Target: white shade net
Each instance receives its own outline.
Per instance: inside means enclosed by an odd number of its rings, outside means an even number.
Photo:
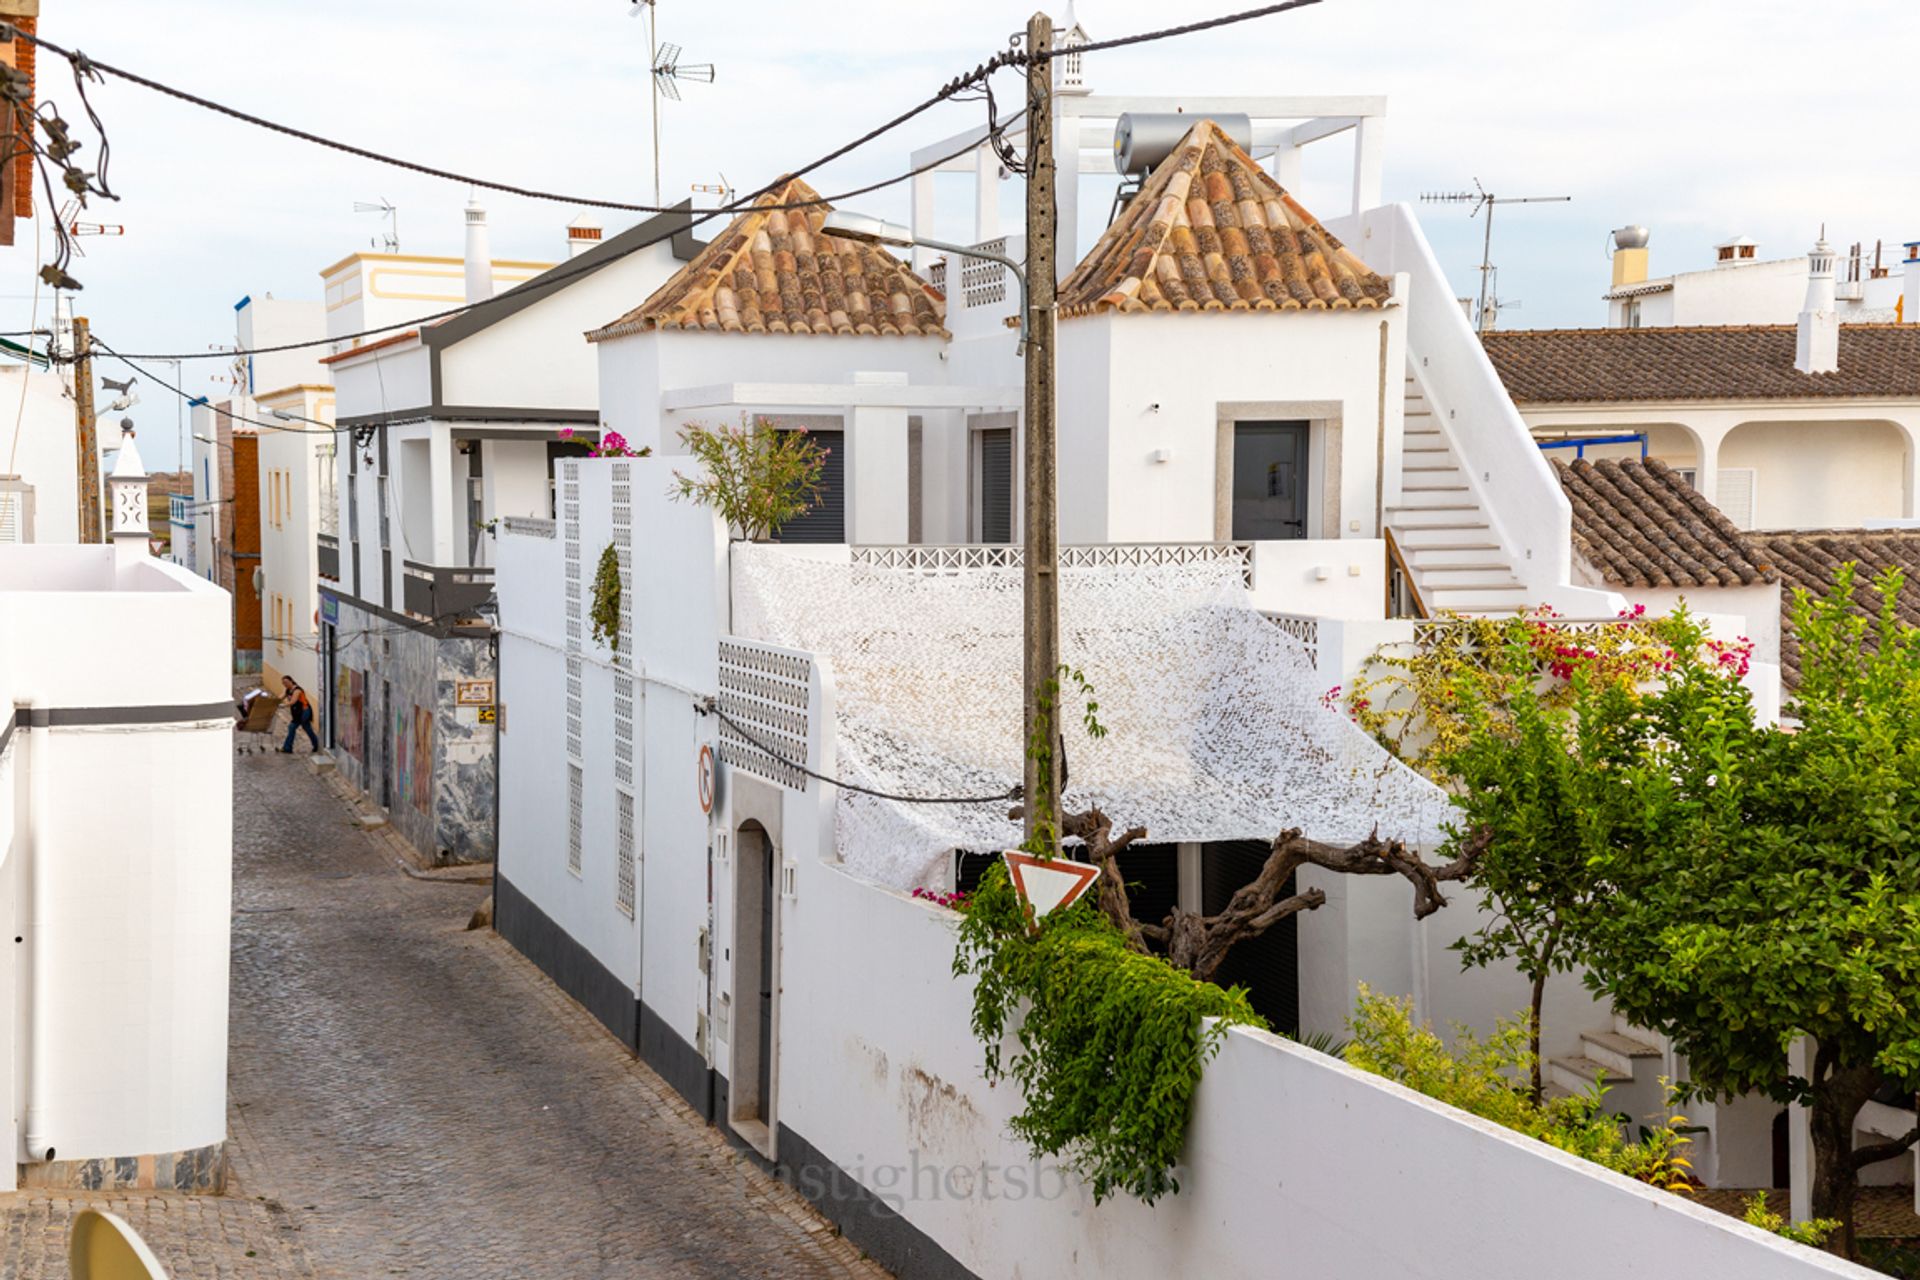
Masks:
[[[1301,643],[1250,607],[1237,562],[1171,566],[1066,569],[1062,572],[1061,653],[1091,683],[1108,736],[1092,740],[1080,725],[1085,700],[1069,681],[1060,698],[1068,767],[1067,808],[1101,807],[1119,826],[1145,825],[1153,842],[1267,839],[1292,826],[1328,842],[1359,841],[1371,832],[1430,846],[1450,810],[1444,794],[1322,703],[1327,689]],[[1022,775],[1022,570],[1006,567],[941,573],[804,559],[765,545],[735,544],[736,633],[813,652],[831,672],[837,699],[837,777],[880,791],[919,797],[1003,795]],[[837,805],[838,851],[849,869],[894,887],[942,886],[951,880],[951,850],[1001,850],[1021,838],[1005,801],[963,805],[906,803],[842,791]]]

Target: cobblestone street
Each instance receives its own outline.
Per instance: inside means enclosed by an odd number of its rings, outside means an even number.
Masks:
[[[142,1231],[178,1280],[194,1277],[371,1277],[883,1276],[790,1190],[751,1167],[659,1080],[493,933],[463,929],[486,887],[408,877],[383,839],[364,834],[302,754],[237,757],[230,1140],[234,1181],[227,1197],[99,1196],[27,1192],[0,1198],[6,1228],[0,1278],[65,1277],[65,1222],[86,1204],[116,1210]]]

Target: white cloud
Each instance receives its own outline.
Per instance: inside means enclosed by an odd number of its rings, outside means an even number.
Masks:
[[[1703,264],[1712,241],[1744,231],[1778,254],[1800,251],[1824,219],[1838,242],[1920,236],[1914,175],[1900,160],[1907,80],[1899,57],[1902,10],[1888,0],[1837,0],[1813,12],[1775,0],[1732,8],[1699,0],[1617,0],[1603,8],[1541,0],[1330,0],[1290,15],[1089,59],[1089,78],[1107,91],[1367,92],[1389,94],[1387,195],[1402,199],[1480,179],[1504,194],[1573,194],[1573,204],[1502,211],[1494,242],[1505,296],[1525,300],[1507,319],[1530,325],[1599,323],[1606,229],[1633,220],[1652,226],[1656,272]],[[239,107],[349,141],[512,183],[644,201],[652,189],[643,22],[624,18],[625,0],[334,0],[50,1],[42,27],[49,38]],[[113,143],[112,179],[123,200],[87,216],[128,226],[125,239],[86,241],[81,308],[117,346],[192,352],[231,338],[231,304],[244,294],[314,295],[318,268],[369,242],[378,220],[351,212],[354,199],[392,198],[406,248],[457,253],[465,190],[254,130],[120,82],[93,91]],[[878,0],[660,0],[662,34],[719,74],[665,109],[664,193],[671,201],[721,174],[749,188],[873,126],[983,59],[1024,23],[1032,0]],[[822,173],[824,191],[902,171],[910,148],[980,120],[979,104],[948,104]],[[485,194],[501,256],[556,257],[572,208]],[[1246,0],[1078,0],[1079,16],[1098,39],[1227,10]],[[1463,294],[1474,285],[1481,226],[1444,206],[1422,212],[1431,237]],[[0,251],[0,328],[22,327],[33,268],[29,227],[23,247]],[[1333,143],[1301,194],[1338,211],[1342,149]],[[81,118],[63,65],[45,60],[41,84],[72,120]],[[174,408],[153,391],[135,415],[171,443]],[[904,188],[862,199],[875,213],[904,214]]]

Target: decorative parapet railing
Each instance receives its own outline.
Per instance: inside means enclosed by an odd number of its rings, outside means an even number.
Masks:
[[[1489,621],[1498,622],[1498,618],[1468,618],[1445,616],[1415,621],[1413,638],[1416,646],[1423,649],[1432,645],[1446,630],[1471,625],[1483,625]],[[1542,619],[1552,630],[1570,635],[1593,634],[1621,624],[1619,618],[1598,618],[1574,619],[1555,617],[1546,617]]]
[[[1263,616],[1302,644],[1306,651],[1309,661],[1317,668],[1319,661],[1320,633],[1320,619],[1312,616],[1263,611]]]
[[[556,538],[557,530],[556,521],[548,518],[509,516],[502,519],[501,524],[504,532],[521,536],[545,538],[550,540]]]
[[[1252,541],[1201,543],[1123,543],[1064,546],[1058,551],[1061,568],[1129,568],[1224,562],[1239,564],[1245,584],[1252,585],[1253,545]],[[1023,567],[1025,548],[1016,544],[950,544],[897,546],[855,546],[850,549],[852,563],[871,567],[934,574]]]
[[[719,642],[719,663],[720,757],[725,764],[795,791],[805,791],[808,776],[797,765],[812,765],[809,756],[811,689],[815,667],[809,654],[733,638],[724,638]]]

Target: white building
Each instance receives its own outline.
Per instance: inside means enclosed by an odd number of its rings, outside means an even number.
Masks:
[[[322,679],[318,614],[323,548],[331,543],[337,557],[338,502],[336,493],[340,436],[333,432],[334,392],[330,383],[304,383],[255,392],[251,399],[254,417],[277,430],[259,429],[258,448],[261,567],[263,574],[262,673],[268,688],[278,689],[281,676],[290,676],[319,703]]]
[[[1710,266],[1649,279],[1650,235],[1645,227],[1629,226],[1613,233],[1611,288],[1603,295],[1608,304],[1607,328],[1792,324],[1796,317],[1809,282],[1807,257],[1761,258],[1756,241],[1738,235],[1716,245]],[[1849,323],[1892,322],[1901,316],[1903,279],[1885,264],[1883,247],[1856,244],[1840,258],[1836,300],[1842,320]],[[1905,246],[1911,259],[1914,245]]]
[[[129,434],[110,480],[113,545],[0,545],[0,922],[17,944],[0,952],[0,1075],[11,1159],[0,1166],[0,1186],[30,1185],[75,1191],[141,1187],[187,1191],[219,1190],[225,1175],[227,1010],[231,892],[231,724],[226,593],[148,554],[145,481]]]
[[[1654,1232],[1703,1274],[1816,1275],[1827,1265],[1732,1223],[1488,1129],[1261,1033],[1235,1033],[1203,1078],[1177,1196],[1150,1211],[1122,1198],[1097,1207],[1077,1182],[1032,1199],[919,1189],[920,1171],[1030,1169],[1005,1127],[1019,1101],[981,1084],[966,983],[952,980],[952,919],[905,891],[949,884],[1011,834],[1003,803],[925,811],[822,784],[838,777],[897,794],[994,794],[1018,775],[1017,594],[1020,416],[1016,286],[999,267],[919,259],[930,280],[850,235],[793,182],[735,221],[674,277],[597,329],[600,419],[654,458],[561,461],[557,511],[500,523],[498,928],[734,1140],[770,1161],[900,1275],[1014,1274],[1042,1257],[1050,1275],[1251,1274],[1281,1237],[1298,1265],[1336,1274],[1530,1273],[1549,1254],[1567,1276],[1612,1275],[1616,1234]],[[1139,865],[1168,901],[1202,910],[1292,812],[1333,838],[1360,808],[1340,788],[1363,774],[1409,833],[1440,800],[1317,701],[1380,641],[1415,634],[1388,599],[1487,611],[1546,602],[1581,617],[1612,617],[1627,597],[1575,564],[1572,507],[1458,309],[1410,210],[1378,206],[1380,99],[1099,99],[1065,58],[1054,130],[1063,166],[1058,391],[1066,658],[1087,661],[1107,716],[1125,718],[1138,758],[1077,744],[1073,783],[1162,831]],[[1360,981],[1415,997],[1421,1017],[1483,1026],[1525,1003],[1518,974],[1462,975],[1447,943],[1479,923],[1466,904],[1415,925],[1402,882],[1327,879],[1328,906],[1271,935],[1263,979],[1277,1026],[1338,1032]],[[826,502],[765,545],[731,543],[713,512],[668,499],[687,424],[731,425],[743,417],[807,430],[829,446]],[[1083,256],[1072,248],[1078,171],[1092,171],[1096,123],[1134,108],[1185,113],[1109,232]],[[1284,194],[1302,144],[1358,130],[1352,214],[1324,225]],[[1232,760],[1316,775],[1204,820],[1173,812],[1169,793],[1228,797]],[[1548,1053],[1569,1056],[1611,1019],[1570,978],[1551,987]],[[1511,1233],[1462,1232],[1425,1192],[1437,1178],[1467,1197],[1525,1198]],[[592,568],[611,547],[623,582],[616,645],[588,636]],[[1022,256],[990,223],[997,166],[984,147],[949,166],[977,177],[980,247]],[[1338,1211],[1350,1192],[1407,1207],[1420,1225],[1357,1233]],[[1225,694],[1244,717],[1218,710],[1202,739],[1192,708]],[[931,180],[916,197],[916,221],[931,224]]]
[[[74,444],[75,414],[73,401],[62,376],[25,362],[0,364],[0,400],[20,411],[18,429],[9,421],[0,427],[0,542],[76,543],[79,539],[77,463]]]
[[[389,810],[396,828],[430,858],[490,859],[494,846],[492,587],[494,537],[503,518],[551,516],[553,459],[582,452],[600,433],[600,391],[594,354],[581,335],[655,287],[695,251],[686,215],[663,215],[596,244],[585,222],[569,228],[570,260],[545,272],[490,261],[483,212],[467,210],[467,258],[406,269],[467,291],[435,296],[434,303],[486,302],[460,315],[340,349],[323,360],[333,380],[340,447],[335,474],[340,515],[333,579],[322,573],[320,658],[330,741],[345,777]],[[401,283],[397,266],[378,256],[358,255],[327,273],[329,333],[385,322],[403,302],[419,314],[429,286]],[[518,271],[523,283],[496,296],[491,289]]]
[[[1800,319],[1794,324],[1677,325],[1663,328],[1509,331],[1484,335],[1487,352],[1538,442],[1556,456],[1653,457],[1681,471],[1743,530],[1819,529],[1920,518],[1920,324],[1844,323],[1833,254],[1823,243],[1810,255],[1823,269],[1799,271]]]

